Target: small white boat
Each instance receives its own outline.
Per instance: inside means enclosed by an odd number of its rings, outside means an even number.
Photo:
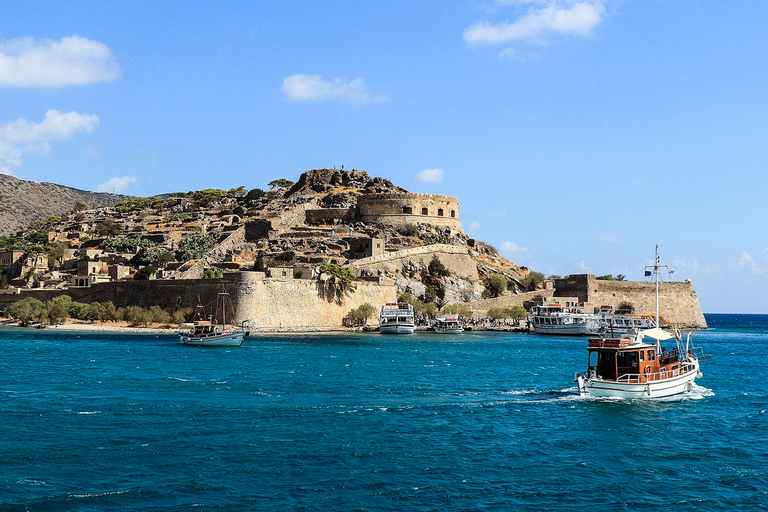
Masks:
[[[433,326],[434,331],[440,333],[455,334],[459,334],[464,331],[463,322],[459,319],[458,315],[438,315],[435,319]]]
[[[245,333],[243,325],[237,326],[232,322],[228,325],[226,321],[226,302],[231,299],[227,292],[218,293],[216,304],[215,315],[209,315],[208,320],[204,320],[205,314],[205,306],[199,304],[196,309],[195,321],[183,324],[179,332],[180,343],[185,345],[200,346],[241,346]],[[216,315],[220,315],[221,322],[217,322]]]
[[[624,314],[616,312],[611,305],[603,305],[598,312],[600,327],[596,332],[590,334],[611,333],[612,336],[630,334],[638,330],[652,329],[658,327],[654,319],[649,316],[633,314]]]
[[[388,334],[413,334],[415,329],[415,317],[412,305],[407,303],[387,303],[382,306],[379,319],[379,329],[381,333]]]
[[[600,329],[600,322],[596,314],[585,313],[582,308],[570,302],[563,304],[553,299],[531,307],[531,313],[528,321],[536,334],[583,335],[595,334]]]
[[[651,329],[639,330],[627,336],[606,338],[592,338],[588,340],[588,363],[586,373],[576,373],[575,379],[580,395],[594,397],[653,398],[667,397],[690,391],[696,378],[701,377],[699,360],[707,358],[701,356],[694,347],[689,333],[684,344],[680,331],[675,329],[674,335],[656,327]],[[659,280],[658,273],[660,266],[657,245],[654,265],[647,268],[652,268],[656,284],[656,312],[655,325],[659,325],[658,286]],[[662,342],[675,338],[675,347],[669,351],[662,347]]]

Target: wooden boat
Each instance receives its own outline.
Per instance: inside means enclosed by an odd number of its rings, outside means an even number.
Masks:
[[[690,391],[696,378],[701,376],[699,358],[691,343],[690,332],[683,347],[682,337],[675,337],[660,329],[650,329],[637,332],[633,337],[611,338],[593,338],[588,340],[588,369],[585,374],[577,373],[575,380],[581,395],[597,397],[654,398],[670,396]],[[661,346],[661,342],[672,338],[676,339],[676,347],[669,352]]]
[[[580,394],[584,396],[599,397],[654,398],[666,397],[690,391],[696,378],[701,376],[699,361],[704,358],[692,344],[690,332],[684,343],[680,331],[675,328],[674,335],[656,327],[651,329],[639,330],[627,336],[604,338],[592,338],[588,340],[588,363],[586,373],[576,373],[575,379]],[[657,245],[655,262],[652,268],[656,283],[656,312],[655,325],[659,325],[658,292],[658,270],[664,265],[659,265],[658,247]],[[662,346],[662,342],[675,339],[675,347],[669,351]]]
[[[232,320],[228,325],[226,319],[226,303],[232,300],[227,292],[222,292],[217,295],[215,313],[207,316],[209,320],[205,320],[205,306],[198,304],[193,322],[183,324],[179,332],[180,343],[185,345],[200,346],[241,346],[245,334],[244,325],[236,326]],[[221,319],[219,323],[216,318]]]
[[[388,334],[413,334],[415,329],[415,317],[412,305],[407,303],[387,303],[382,306],[379,319],[379,329],[381,333]]]

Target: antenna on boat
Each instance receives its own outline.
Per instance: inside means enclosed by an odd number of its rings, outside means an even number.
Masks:
[[[655,248],[655,254],[654,265],[647,265],[645,273],[646,277],[653,275],[655,283],[655,317],[656,327],[660,327],[659,320],[659,268],[666,268],[669,273],[670,271],[667,265],[660,265],[660,261],[658,247],[658,243]],[[647,270],[652,268],[652,271]]]

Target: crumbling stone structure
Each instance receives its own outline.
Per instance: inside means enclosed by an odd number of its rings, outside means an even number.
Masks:
[[[357,206],[359,218],[362,222],[374,224],[397,225],[424,223],[451,228],[459,232],[463,232],[459,220],[459,208],[458,199],[450,196],[398,192],[400,193],[381,193],[361,195],[357,201]]]

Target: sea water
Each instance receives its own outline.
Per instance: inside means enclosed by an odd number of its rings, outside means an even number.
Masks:
[[[23,329],[0,330],[0,511],[355,510],[385,511],[498,510],[768,510],[768,400],[766,389],[768,316],[709,315],[710,330],[694,333],[694,340],[713,358],[702,361],[702,376],[690,394],[661,400],[580,399],[572,378],[586,367],[586,339],[472,331],[459,335],[264,335],[249,337],[240,348],[181,347],[174,336],[89,334]]]

